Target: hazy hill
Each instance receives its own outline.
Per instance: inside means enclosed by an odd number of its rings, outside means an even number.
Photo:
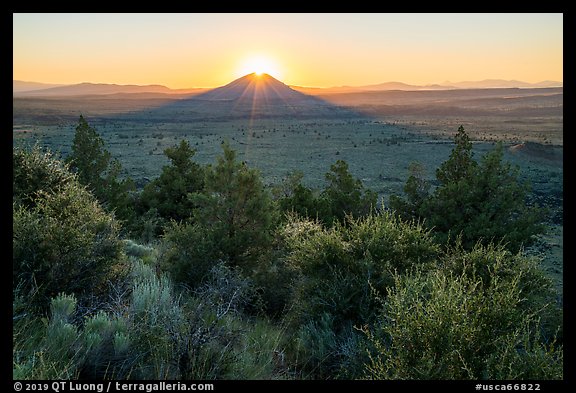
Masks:
[[[34,90],[13,90],[13,93],[20,95],[33,96],[68,96],[91,95],[126,94],[141,93],[181,94],[191,92],[196,92],[203,89],[171,89],[162,85],[123,85],[95,83],[79,83],[81,84],[67,85],[44,88],[37,88]],[[19,82],[14,80],[14,83]]]
[[[391,81],[393,82],[387,82],[376,84],[357,86],[346,86],[334,87],[325,89],[326,92],[337,93],[343,93],[361,91],[384,91],[395,90],[406,91],[429,90],[444,90],[455,89],[456,87],[449,85],[425,85],[424,86],[407,84],[402,82]]]
[[[470,89],[487,88],[539,88],[560,87],[564,86],[562,82],[552,81],[544,81],[536,83],[530,83],[514,80],[487,79],[480,81],[466,81],[453,83],[449,82],[444,82],[458,88]]]
[[[562,87],[564,83],[555,81],[544,81],[536,83],[530,83],[513,80],[487,79],[488,80],[476,81],[452,82],[447,81],[441,84],[417,85],[413,85],[400,82],[386,82],[378,84],[359,86],[343,86],[324,88],[320,88],[297,86],[292,86],[294,89],[307,94],[317,95],[332,94],[349,93],[367,91],[390,91],[394,90],[403,91],[440,90],[473,89],[506,88],[539,88]]]
[[[51,84],[35,82],[15,80],[13,80],[13,93],[17,93],[37,90],[46,89],[57,87],[64,86],[59,84]]]
[[[562,87],[564,83],[555,81],[544,81],[536,83],[530,83],[514,80],[489,79],[480,81],[446,82],[441,84],[419,85],[413,85],[400,82],[388,82],[359,86],[342,86],[323,88],[287,85],[267,74],[260,75],[250,74],[233,81],[224,86],[213,89],[201,88],[171,89],[162,85],[126,85],[95,83],[83,83],[71,85],[59,85],[13,80],[13,94],[19,96],[69,96],[149,93],[147,94],[198,94],[210,91],[210,93],[202,98],[210,100],[232,100],[249,101],[253,99],[260,101],[269,101],[280,100],[285,102],[303,100],[302,93],[306,95],[320,95],[369,91],[395,91],[445,90],[464,89],[508,88],[539,88]]]

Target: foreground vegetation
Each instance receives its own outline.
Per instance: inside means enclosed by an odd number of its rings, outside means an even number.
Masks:
[[[414,173],[406,182],[405,197],[397,196],[389,208],[378,204],[376,195],[350,174],[346,161],[337,161],[326,174],[326,187],[321,190],[303,186],[301,173],[293,173],[271,190],[263,184],[258,171],[237,160],[235,151],[224,142],[222,154],[214,165],[201,166],[193,161],[195,152],[185,140],[164,152],[171,163],[139,192],[128,179],[119,179],[119,163],[111,158],[97,132],[81,116],[71,154],[64,162],[39,149],[13,149],[13,379],[66,379],[87,378],[146,379],[563,379],[563,314],[550,280],[542,273],[538,261],[522,251],[542,230],[543,211],[526,204],[528,189],[517,181],[517,172],[503,161],[499,147],[477,162],[463,127],[457,131],[453,153],[437,172],[438,185],[434,190]]]

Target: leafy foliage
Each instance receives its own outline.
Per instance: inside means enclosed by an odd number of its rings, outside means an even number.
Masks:
[[[282,185],[276,189],[276,196],[279,202],[280,209],[286,212],[296,213],[305,218],[321,220],[324,224],[330,226],[338,223],[342,224],[346,222],[347,215],[357,218],[368,215],[376,206],[377,194],[371,190],[365,189],[360,179],[355,179],[349,171],[347,162],[338,159],[335,164],[331,165],[330,170],[324,175],[328,183],[324,190],[318,193],[305,186],[301,182],[303,175],[300,171],[289,174]]]
[[[46,307],[50,299],[62,291],[75,294],[81,299],[103,291],[106,283],[114,273],[114,268],[122,263],[121,243],[119,237],[119,224],[110,215],[103,211],[95,198],[71,176],[64,175],[61,168],[57,170],[56,182],[49,181],[37,182],[38,186],[46,189],[31,190],[29,181],[37,173],[52,171],[55,165],[50,155],[42,155],[37,149],[30,152],[18,152],[19,155],[30,155],[35,157],[21,159],[17,163],[35,162],[36,166],[19,166],[14,169],[19,175],[14,179],[15,183],[14,189],[30,189],[27,193],[21,193],[18,200],[34,202],[13,204],[13,285],[26,296],[35,295],[35,305]],[[38,170],[43,164],[46,170]]]
[[[180,283],[184,283],[191,288],[195,288],[203,283],[208,275],[213,265],[217,262],[220,255],[219,250],[215,247],[216,241],[199,223],[183,223],[174,222],[166,228],[162,241],[162,245],[164,252],[161,264],[163,270],[167,271],[176,282]]]
[[[170,160],[170,165],[164,166],[159,177],[153,180],[145,186],[141,196],[141,202],[145,211],[152,209],[156,210],[159,217],[166,221],[172,219],[180,221],[190,218],[192,215],[196,206],[188,197],[189,194],[203,191],[204,185],[204,177],[203,168],[198,164],[192,161],[192,159],[196,151],[190,147],[188,141],[182,140],[178,146],[168,148],[163,152]]]
[[[301,216],[314,219],[317,218],[318,212],[318,199],[313,190],[303,185],[302,181],[304,173],[300,171],[295,171],[287,175],[282,184],[273,189],[273,193],[275,198],[278,202],[280,210],[286,212],[295,213]]]
[[[539,341],[539,309],[524,305],[525,270],[517,266],[511,275],[501,275],[497,269],[488,268],[486,272],[491,279],[484,281],[481,274],[477,275],[474,267],[466,273],[459,274],[443,269],[425,273],[419,272],[404,276],[398,275],[393,289],[382,304],[383,310],[378,322],[373,329],[364,329],[373,346],[366,370],[368,379],[477,379],[521,378],[562,379],[562,348]],[[476,248],[476,256],[467,255],[460,261],[483,259],[495,251]],[[536,365],[541,363],[547,366],[539,370]]]
[[[339,225],[326,229],[315,222],[295,219],[288,223],[283,230],[289,252],[287,257],[290,264],[301,273],[295,304],[305,307],[298,312],[302,318],[314,318],[326,312],[333,316],[337,325],[345,323],[365,323],[371,319],[374,304],[370,301],[372,288],[384,293],[387,287],[392,284],[391,278],[394,271],[403,272],[409,271],[416,266],[426,266],[433,262],[439,251],[438,245],[434,243],[429,231],[417,224],[403,222],[392,214],[384,212],[379,214],[373,213],[363,219],[349,219],[348,225]]]
[[[373,295],[374,291],[385,294],[394,283],[394,272],[408,272],[418,266],[430,268],[439,252],[439,246],[433,242],[430,233],[418,224],[404,222],[391,214],[384,212],[380,214],[373,213],[362,219],[349,219],[348,225],[339,225],[326,229],[316,222],[292,218],[282,230],[288,252],[287,261],[298,274],[294,284],[291,314],[295,326],[300,327],[303,341],[309,343],[302,346],[303,354],[299,354],[307,368],[311,366],[317,376],[328,375],[338,368],[341,361],[339,348],[347,342],[356,340],[353,326],[372,323],[378,312],[378,304]]]
[[[431,185],[424,177],[425,175],[425,169],[419,162],[412,162],[408,167],[410,174],[404,187],[405,199],[393,194],[390,198],[390,207],[399,215],[405,219],[410,220],[416,218],[420,218],[423,210],[423,204],[429,197],[429,192]]]
[[[325,203],[324,207],[325,211],[324,222],[329,223],[339,222],[344,224],[346,215],[350,215],[353,217],[361,217],[369,214],[376,205],[377,199],[377,195],[374,191],[365,189],[360,179],[355,179],[349,171],[347,162],[338,159],[335,164],[331,165],[330,170],[325,176],[328,184],[321,195]]]
[[[36,206],[36,199],[38,191],[50,194],[56,193],[66,184],[74,180],[74,176],[70,171],[67,165],[60,160],[54,157],[51,152],[42,152],[39,146],[35,145],[30,151],[17,147],[13,149],[12,161],[13,177],[13,202],[20,206],[24,206],[28,208],[32,208]]]
[[[424,219],[427,225],[435,230],[438,240],[442,243],[461,234],[461,242],[469,250],[479,241],[486,245],[492,242],[504,241],[510,251],[518,251],[522,246],[531,244],[536,234],[543,232],[544,228],[542,223],[543,213],[539,208],[526,206],[528,187],[518,181],[518,169],[502,161],[503,149],[501,144],[483,157],[479,163],[473,159],[472,144],[461,125],[455,137],[455,146],[448,160],[437,169],[436,175],[439,185],[432,194],[427,194],[427,185],[417,173],[410,176],[405,188],[407,200],[403,200],[398,197],[391,199],[392,208],[398,211],[402,216]]]
[[[236,160],[236,153],[227,144],[223,144],[223,153],[214,167],[208,166],[205,170],[205,189],[201,192],[189,194],[189,198],[197,207],[191,220],[187,222],[173,222],[166,229],[162,240],[166,251],[162,263],[175,281],[186,284],[189,288],[196,288],[206,280],[213,266],[222,261],[232,268],[239,268],[248,277],[252,277],[260,267],[261,258],[268,250],[272,243],[274,230],[277,219],[276,210],[268,191],[262,183],[259,173]]]
[[[247,269],[250,263],[254,263],[258,256],[270,243],[276,220],[275,210],[268,190],[264,187],[259,172],[254,169],[250,169],[245,163],[237,161],[235,152],[226,142],[223,146],[223,156],[217,157],[217,165],[206,168],[206,188],[204,193],[194,195],[191,199],[199,205],[195,219],[202,226],[214,243],[214,247],[218,253],[218,257],[227,261],[233,266],[240,266]]]
[[[72,171],[78,174],[78,179],[81,184],[86,185],[109,211],[115,211],[116,215],[125,220],[132,219],[134,214],[132,206],[133,201],[129,192],[135,189],[134,182],[129,178],[120,180],[121,166],[117,159],[113,159],[110,153],[106,150],[104,141],[94,128],[89,125],[81,114],[76,130],[72,147],[72,153],[65,159]]]

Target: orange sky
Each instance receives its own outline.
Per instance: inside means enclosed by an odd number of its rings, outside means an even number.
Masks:
[[[563,14],[310,14],[13,14],[13,79],[38,82],[68,84],[86,82],[128,84],[161,84],[173,88],[214,87],[223,85],[260,67],[289,85],[325,87],[348,85],[362,85],[393,81],[415,84],[425,84],[490,79],[514,79],[529,82],[548,80],[563,81]]]

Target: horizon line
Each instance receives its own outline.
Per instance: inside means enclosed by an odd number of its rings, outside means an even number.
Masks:
[[[390,84],[402,84],[411,87],[418,87],[422,88],[431,87],[462,88],[454,85],[469,83],[503,82],[536,85],[546,83],[553,83],[562,84],[562,86],[555,86],[563,88],[563,81],[547,79],[536,82],[527,82],[522,80],[516,79],[488,78],[476,80],[465,80],[456,82],[448,81],[422,84],[405,82],[397,80],[390,80],[360,85],[351,85],[347,84],[328,86],[308,86],[297,84],[289,84],[267,73],[258,74],[253,72],[234,79],[227,83],[253,75],[257,77],[261,77],[265,75],[292,87],[314,89],[335,89],[358,88]],[[215,86],[174,87],[170,87],[161,83],[146,83],[142,84],[130,83],[106,82],[99,82],[85,81],[73,83],[66,83],[48,82],[29,80],[13,79],[13,83],[18,82],[34,84],[53,85],[45,88],[75,86],[85,84],[98,85],[146,87],[151,86],[163,87],[172,90],[209,89],[225,86],[226,84]]]

